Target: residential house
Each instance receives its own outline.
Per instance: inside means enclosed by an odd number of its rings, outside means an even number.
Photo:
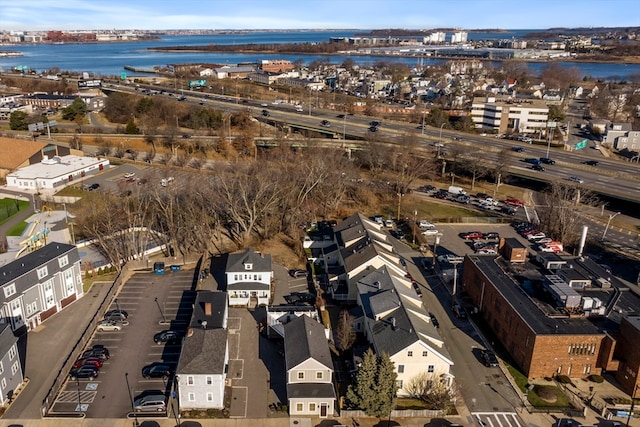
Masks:
[[[271,305],[266,307],[266,318],[264,327],[266,328],[266,333],[269,338],[279,337],[280,338],[284,338],[285,334],[284,329],[286,324],[299,317],[303,316],[308,316],[317,321],[320,321],[317,309],[314,305],[305,305],[284,304],[280,305]]]
[[[17,346],[17,338],[14,334],[9,324],[5,323],[0,324],[0,406],[11,400],[16,390],[23,383],[23,370],[21,364]]]
[[[607,144],[614,149],[619,150],[640,151],[640,131],[633,131],[631,123],[608,123],[603,138],[603,143]]]
[[[24,328],[31,330],[84,295],[79,254],[75,246],[57,242],[51,242],[43,247],[1,267],[0,272],[0,323],[8,323],[13,331]]]
[[[432,376],[431,380],[443,382],[448,386],[452,383],[453,377],[451,373],[453,362],[436,328],[431,322],[429,315],[409,280],[386,267],[370,270],[370,274],[358,281],[358,304],[362,309],[362,318],[356,320],[356,331],[361,329],[376,354],[388,354],[396,369],[399,388],[398,396],[409,396],[408,387],[413,379],[422,375]]]
[[[271,297],[271,282],[273,277],[271,255],[267,254],[261,254],[249,248],[240,253],[229,254],[225,271],[227,284],[226,291],[228,292],[231,306],[268,305]]]
[[[287,393],[290,416],[318,416],[322,418],[333,416],[336,408],[336,394],[333,384],[333,365],[328,344],[327,331],[321,323],[303,314],[285,325],[285,335],[284,339],[287,382]]]
[[[203,409],[215,408],[220,409],[224,407],[224,391],[229,360],[228,333],[227,325],[228,317],[228,296],[225,292],[217,291],[198,291],[190,324],[183,342],[182,350],[176,371],[176,380],[178,389],[180,410]]]

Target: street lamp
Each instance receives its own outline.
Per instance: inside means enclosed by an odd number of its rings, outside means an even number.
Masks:
[[[114,303],[115,301],[117,311],[120,312],[119,304],[118,303],[118,299],[116,299],[118,298],[114,299]]]
[[[609,227],[612,219],[614,218],[622,212],[618,212],[614,214],[609,214],[607,223],[604,231],[602,236],[602,240],[604,240]]]
[[[125,379],[127,387],[131,405],[131,407],[134,417],[134,427],[138,427],[139,426],[136,413],[135,410],[133,397],[131,391],[131,390],[128,379],[128,372],[125,372]]]
[[[453,293],[452,291],[454,301],[456,300],[457,288],[457,265],[461,263],[463,261],[461,260],[451,260],[453,261],[449,261],[453,266],[454,267],[453,286]]]
[[[63,204],[65,215],[65,223],[69,224],[68,223],[68,211],[67,213],[66,203],[63,202],[62,204]]]
[[[425,111],[423,110],[422,118],[421,135],[424,135],[425,125]]]
[[[443,122],[440,127],[439,137],[439,141],[441,144],[442,140],[442,134],[443,128],[445,124],[444,122]]]
[[[417,210],[414,210],[414,223],[412,228],[413,240],[413,245],[415,245],[416,236],[417,222]]]
[[[401,221],[400,220],[401,200],[404,195],[404,193],[399,192],[397,193],[398,197],[398,201],[397,216],[397,221]]]
[[[164,313],[159,304],[158,301],[157,296],[154,300],[162,316],[163,322],[163,324],[166,324],[166,319]]]

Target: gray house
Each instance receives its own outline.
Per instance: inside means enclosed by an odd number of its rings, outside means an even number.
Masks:
[[[224,391],[229,358],[227,335],[228,303],[228,298],[226,293],[218,291],[199,291],[194,305],[192,318],[185,338],[176,373],[176,380],[178,385],[179,403],[180,410],[216,408],[220,409],[224,407]]]
[[[0,323],[9,323],[13,331],[25,327],[30,330],[83,296],[82,278],[79,253],[75,246],[57,242],[52,242],[38,250],[28,254],[0,268]]]
[[[294,416],[305,415],[318,416],[322,418],[333,415],[335,410],[336,395],[332,380],[334,370],[328,343],[327,331],[322,324],[305,314],[285,324],[285,358],[287,381],[287,392],[290,415]]]
[[[4,405],[12,397],[16,389],[23,383],[23,372],[17,348],[17,338],[7,323],[0,324],[0,405]]]

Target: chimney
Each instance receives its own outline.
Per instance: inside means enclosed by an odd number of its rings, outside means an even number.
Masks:
[[[205,308],[204,312],[206,316],[211,316],[212,314],[212,306],[210,302],[207,302],[206,301],[204,309]]]
[[[395,330],[396,328],[396,321],[395,317],[392,317],[388,320],[390,320],[392,325],[392,329]]]

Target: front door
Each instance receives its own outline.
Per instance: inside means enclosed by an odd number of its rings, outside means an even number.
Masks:
[[[329,406],[325,403],[322,403],[320,406],[320,417],[322,418],[326,418],[327,416],[327,406]]]

